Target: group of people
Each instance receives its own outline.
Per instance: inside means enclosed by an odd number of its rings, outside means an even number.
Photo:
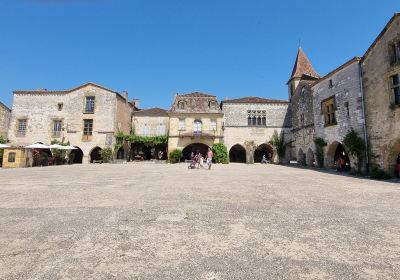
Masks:
[[[339,157],[339,158],[336,162],[336,171],[339,172],[346,171],[346,161],[343,157]]]
[[[189,167],[189,169],[198,168],[203,168],[204,166],[204,157],[202,153],[198,152],[195,155],[193,151],[190,156],[190,160],[191,160]],[[209,171],[211,169],[213,154],[211,148],[208,148],[206,159],[206,163],[208,167]]]

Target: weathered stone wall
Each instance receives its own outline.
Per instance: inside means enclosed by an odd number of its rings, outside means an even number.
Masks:
[[[247,153],[249,153],[246,148],[245,142],[254,141],[256,146],[267,143],[271,138],[274,132],[284,133],[286,142],[291,142],[291,107],[289,103],[274,103],[258,104],[254,103],[250,104],[242,103],[237,104],[227,103],[223,103],[222,109],[224,113],[224,142],[228,149],[228,152],[234,145],[238,144],[245,148]],[[248,126],[248,110],[266,110],[266,126]],[[287,148],[288,153],[284,161],[288,161],[290,158],[290,147]]]
[[[310,166],[314,165],[314,157],[315,149],[313,139],[314,141],[314,124],[313,101],[313,97],[312,93],[311,88],[308,84],[304,84],[300,83],[298,88],[296,92],[292,98],[292,133],[293,145],[295,148],[295,157],[299,164],[306,164]],[[304,123],[301,122],[301,118],[302,114],[304,117]]]
[[[338,143],[342,143],[344,138],[349,131],[353,128],[362,139],[364,137],[361,87],[359,71],[359,63],[356,59],[354,62],[339,70],[327,78],[323,79],[312,87],[313,95],[314,118],[315,132],[315,137],[322,137],[328,144],[326,149],[325,162],[325,166],[333,166],[334,162],[333,158],[335,150],[330,148],[330,146],[334,147]],[[336,102],[336,125],[325,126],[324,117],[321,106],[322,102],[334,95]],[[347,114],[346,101],[349,106],[349,115]],[[332,80],[333,85],[331,88],[328,80]],[[356,159],[350,159],[353,161]]]
[[[365,99],[366,122],[369,141],[370,163],[375,164],[393,174],[396,156],[400,151],[400,107],[393,105],[394,101],[394,96],[390,86],[390,76],[400,73],[400,65],[390,66],[389,44],[395,40],[400,40],[400,17],[397,17],[367,55],[362,62]]]
[[[128,100],[119,96],[117,96],[117,103],[116,116],[115,120],[116,122],[115,126],[118,130],[128,134],[131,132],[132,126],[132,119],[131,115],[132,111],[132,107],[129,104]]]
[[[11,117],[11,110],[3,104],[0,101],[0,136],[7,139],[8,134],[8,130]]]
[[[12,115],[9,130],[9,138],[12,144],[19,145],[23,145],[41,142],[48,145],[54,138],[52,134],[53,126],[53,120],[62,120],[63,128],[61,135],[57,140],[69,141],[72,146],[77,146],[84,152],[84,163],[88,162],[90,152],[97,146],[101,148],[108,146],[112,146],[114,141],[114,134],[117,130],[116,123],[117,98],[115,93],[91,85],[89,85],[69,93],[15,93],[14,95]],[[93,119],[93,134],[90,140],[85,140],[83,136],[83,119]],[[91,95],[95,96],[95,110],[93,114],[84,113],[85,99],[86,95]],[[26,135],[21,137],[17,135],[17,120],[21,118],[27,119],[27,128]],[[63,107],[61,111],[58,110],[58,103],[63,103]]]
[[[146,123],[149,127],[149,132],[150,132],[149,136],[157,136],[158,134],[158,127],[160,124],[164,125],[165,129],[165,135],[168,135],[169,131],[169,117],[155,116],[143,116],[137,115],[139,116],[133,116],[132,130],[135,135],[144,135],[144,127]]]

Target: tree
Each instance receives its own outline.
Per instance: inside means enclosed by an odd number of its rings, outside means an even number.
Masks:
[[[182,150],[176,149],[172,151],[169,154],[169,158],[171,163],[178,163],[182,157]]]
[[[324,167],[324,147],[327,146],[327,142],[322,138],[320,137],[318,137],[314,139],[314,143],[316,147],[316,161],[318,166],[322,168]]]
[[[229,163],[228,157],[228,153],[227,148],[223,143],[217,143],[212,146],[212,150],[214,155],[214,159],[216,163],[220,163],[225,164]]]
[[[276,151],[278,156],[279,156],[279,160],[280,162],[282,158],[284,158],[286,151],[286,145],[285,140],[284,133],[281,132],[280,134],[275,130],[271,138],[268,142]]]
[[[106,147],[100,151],[100,155],[102,160],[107,163],[108,162],[111,160],[113,153],[112,149],[110,147]]]

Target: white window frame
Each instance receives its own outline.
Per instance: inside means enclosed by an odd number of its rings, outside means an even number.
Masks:
[[[202,121],[198,119],[197,118],[194,122],[193,131],[196,133],[201,133],[202,131]]]
[[[146,122],[143,127],[143,135],[145,136],[149,136],[150,134],[150,127]]]
[[[62,122],[61,120],[53,120],[53,137],[59,138],[60,136],[61,138]]]
[[[213,131],[217,131],[217,120],[211,120],[211,130]]]
[[[185,130],[185,119],[179,119],[179,131],[181,131]]]

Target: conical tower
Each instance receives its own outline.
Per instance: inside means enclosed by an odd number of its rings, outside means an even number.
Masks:
[[[299,83],[302,79],[317,79],[320,77],[311,64],[306,55],[301,47],[299,47],[295,63],[292,72],[291,76],[288,82],[287,82],[289,94],[289,100],[291,100],[291,98],[295,91]]]

